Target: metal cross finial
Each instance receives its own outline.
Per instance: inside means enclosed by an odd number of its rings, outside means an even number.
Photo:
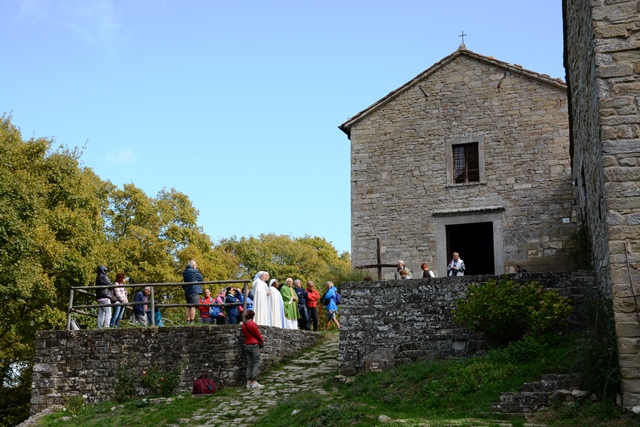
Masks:
[[[458,36],[462,38],[462,44],[464,44],[464,37],[468,35],[469,34],[465,34],[463,30],[461,35]]]

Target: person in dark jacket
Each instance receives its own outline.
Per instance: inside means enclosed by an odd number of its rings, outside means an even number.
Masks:
[[[133,311],[134,311],[135,321],[143,326],[148,326],[148,321],[147,312],[149,309],[147,304],[139,304],[134,306]],[[142,290],[135,295],[134,302],[148,302],[148,297],[151,291],[151,288],[147,286]]]
[[[111,306],[104,307],[103,305],[111,304],[112,289],[108,288],[96,289],[96,300],[101,307],[99,307],[97,322],[98,328],[109,328],[111,316]],[[101,265],[97,267],[97,277],[95,282],[95,286],[111,286],[113,285],[107,274],[108,270],[106,266]]]
[[[310,330],[310,320],[308,311],[306,306],[308,294],[307,290],[301,287],[301,283],[300,279],[293,281],[294,286],[294,290],[298,298],[297,305],[298,303],[298,309],[300,316],[298,320],[298,325],[300,330]]]
[[[186,304],[194,304],[194,305],[186,308],[186,324],[189,325],[194,323],[197,309],[196,308],[199,303],[200,295],[202,292],[202,286],[199,284],[194,284],[192,285],[182,285],[185,293]],[[194,282],[201,282],[204,280],[202,274],[197,269],[197,265],[195,260],[190,260],[183,274],[183,280],[185,283]]]

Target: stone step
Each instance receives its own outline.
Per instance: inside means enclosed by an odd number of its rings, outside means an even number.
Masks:
[[[540,381],[525,383],[519,392],[510,392],[501,394],[500,401],[491,405],[491,411],[499,413],[533,413],[549,405],[551,398],[554,396],[562,401],[567,401],[562,397],[565,395],[573,395],[577,394],[583,397],[585,393],[578,390],[582,377],[577,374],[548,374],[542,376]]]
[[[553,392],[560,389],[578,389],[580,385],[582,377],[577,374],[546,374],[548,375],[543,375],[539,381],[525,383],[520,391],[529,392]]]

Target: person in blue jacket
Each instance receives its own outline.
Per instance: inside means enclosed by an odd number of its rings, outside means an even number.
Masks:
[[[243,298],[240,289],[228,287],[225,298],[225,304],[230,304],[243,302]],[[229,324],[236,324],[240,313],[238,306],[233,306],[226,308]]]
[[[186,304],[194,304],[194,305],[186,308],[186,324],[190,325],[194,323],[196,312],[196,308],[199,304],[200,294],[202,294],[202,286],[199,284],[194,284],[192,285],[182,285],[185,293]],[[197,269],[196,261],[190,259],[183,274],[183,280],[185,283],[194,282],[200,282],[204,281],[202,274]]]
[[[324,296],[325,307],[326,311],[326,318],[327,322],[326,329],[329,330],[331,322],[334,322],[338,330],[340,330],[340,325],[337,319],[337,313],[338,309],[336,301],[336,289],[334,285],[331,281],[326,282],[327,291]]]

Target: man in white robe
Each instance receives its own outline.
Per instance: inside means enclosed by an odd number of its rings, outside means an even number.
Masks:
[[[271,295],[268,284],[266,283],[269,279],[269,275],[266,271],[261,271],[254,277],[254,281],[252,287],[254,298],[254,306],[255,316],[254,320],[258,325],[271,326],[271,310],[270,295]]]

